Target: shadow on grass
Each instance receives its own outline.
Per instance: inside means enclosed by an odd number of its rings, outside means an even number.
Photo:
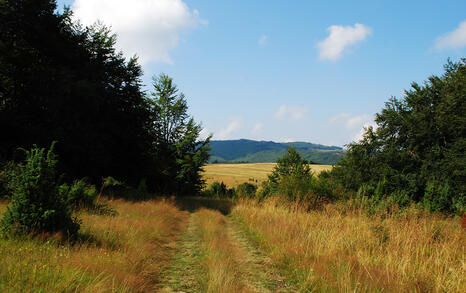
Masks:
[[[228,215],[231,211],[234,206],[234,202],[229,199],[216,198],[198,197],[176,197],[174,200],[177,205],[180,209],[188,211],[192,213],[196,211],[201,208],[206,208],[218,211],[224,215]]]

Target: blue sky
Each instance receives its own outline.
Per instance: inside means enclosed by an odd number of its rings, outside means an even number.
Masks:
[[[391,96],[402,97],[404,89],[409,89],[411,82],[422,82],[432,74],[441,74],[448,57],[455,61],[466,55],[466,1],[270,1],[155,0],[76,0],[57,2],[59,6],[70,5],[75,12],[75,17],[85,24],[90,24],[99,19],[111,27],[119,36],[118,46],[129,56],[137,52],[143,66],[146,89],[151,90],[151,77],[163,72],[174,78],[176,84],[186,95],[191,115],[205,127],[205,133],[214,133],[214,139],[232,139],[243,138],[279,141],[303,141],[341,146],[358,139],[364,126],[373,125],[373,116]]]

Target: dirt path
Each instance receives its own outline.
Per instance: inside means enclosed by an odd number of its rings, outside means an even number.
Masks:
[[[237,227],[234,221],[217,211],[203,208],[192,213],[189,222],[188,228],[170,267],[165,273],[164,281],[159,292],[270,292],[294,292],[275,271],[269,259],[250,244],[245,236]]]

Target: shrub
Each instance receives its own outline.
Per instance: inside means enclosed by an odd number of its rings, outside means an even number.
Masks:
[[[445,212],[449,212],[452,206],[452,200],[453,196],[452,191],[448,182],[431,181],[427,184],[423,200],[424,207],[428,210],[433,211]]]
[[[76,208],[83,207],[89,207],[93,206],[97,195],[97,191],[95,186],[90,184],[84,179],[75,180],[71,186],[64,184],[60,187],[60,191],[66,194],[66,197],[69,204]]]
[[[241,184],[236,187],[235,192],[237,197],[244,198],[246,197],[251,198],[255,197],[257,189],[258,189],[257,185],[246,182]]]
[[[227,188],[227,186],[222,182],[215,181],[204,191],[204,195],[210,197],[226,197],[230,198],[234,197],[236,191],[232,188]]]
[[[12,178],[13,189],[11,199],[11,203],[4,215],[1,221],[1,229],[4,234],[34,234],[44,232],[62,232],[69,236],[73,235],[79,230],[79,225],[76,220],[72,218],[72,209],[65,192],[61,189],[57,183],[56,165],[57,161],[56,156],[53,151],[54,142],[48,151],[43,148],[39,148],[35,146],[29,151],[25,150],[26,157],[25,162],[18,165],[18,170],[14,174]]]
[[[12,179],[15,172],[17,168],[17,165],[12,161],[6,163],[5,164],[1,170],[0,168],[0,199],[5,198],[10,198],[12,193]]]

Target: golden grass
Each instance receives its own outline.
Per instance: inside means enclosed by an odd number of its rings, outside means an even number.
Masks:
[[[206,268],[207,273],[207,277],[201,287],[205,289],[205,292],[220,293],[251,292],[246,285],[242,281],[242,266],[245,265],[239,262],[244,258],[239,255],[240,251],[230,240],[227,233],[225,217],[217,211],[206,209],[201,209],[192,215],[194,224],[197,228],[201,253],[203,256],[201,260]]]
[[[384,219],[368,216],[360,211],[350,210],[339,204],[331,204],[321,211],[304,212],[295,207],[286,206],[275,199],[271,199],[260,205],[249,201],[240,202],[232,211],[232,216],[253,241],[288,275],[297,283],[301,291],[372,292],[377,291],[400,292],[466,292],[466,267],[465,260],[466,232],[461,228],[459,219],[448,219],[433,215],[413,211],[397,216],[393,215]]]
[[[248,163],[246,164],[209,164],[204,167],[204,178],[207,184],[210,184],[215,181],[224,182],[229,187],[234,187],[245,182],[260,183],[267,179],[267,175],[271,173],[276,164],[274,163]],[[318,173],[324,170],[331,170],[332,166],[328,165],[310,165],[313,172]]]
[[[153,291],[160,280],[162,271],[168,264],[174,252],[175,242],[184,230],[189,216],[188,212],[180,211],[173,203],[163,200],[134,203],[118,200],[107,202],[119,213],[116,217],[93,215],[83,212],[78,215],[82,220],[81,231],[86,239],[79,244],[62,244],[37,240],[16,241],[0,239],[0,291],[43,292],[62,292],[66,291],[99,292],[142,292]]]

